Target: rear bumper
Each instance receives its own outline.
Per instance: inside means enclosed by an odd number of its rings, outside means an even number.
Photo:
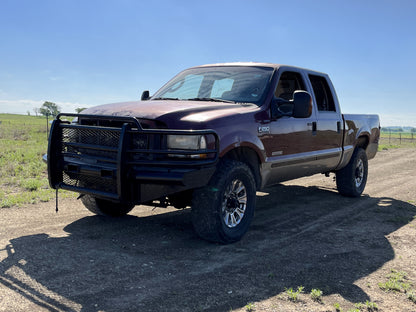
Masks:
[[[85,125],[76,125],[61,121],[59,114],[57,119],[53,122],[49,139],[48,154],[42,158],[48,163],[48,171],[49,183],[52,188],[58,188],[85,194],[118,202],[126,202],[138,204],[160,198],[171,194],[206,185],[215,171],[218,158],[218,138],[215,132],[211,130],[194,131],[172,130],[144,130],[135,118],[104,116],[75,115],[79,117],[98,119],[109,119],[122,122],[122,127],[105,127]],[[204,135],[213,137],[215,147],[199,151],[179,150],[167,150],[162,143],[166,141],[165,136],[179,133],[183,135]],[[199,159],[194,157],[198,152],[206,156]],[[140,139],[139,148],[137,146]]]

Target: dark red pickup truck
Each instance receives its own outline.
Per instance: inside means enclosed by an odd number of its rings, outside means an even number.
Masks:
[[[47,158],[50,187],[79,192],[84,205],[94,213],[115,216],[127,214],[137,204],[147,204],[180,208],[192,207],[192,221],[198,236],[211,241],[229,243],[241,239],[248,229],[254,214],[257,190],[287,180],[315,174],[335,172],[337,187],[342,195],[357,197],[363,192],[367,178],[368,160],[375,156],[378,146],[380,123],[377,115],[342,115],[332,83],[326,74],[296,67],[262,63],[232,63],[193,67],[178,74],[151,97],[147,91],[143,92],[142,101],[111,104],[91,108],[80,114],[59,114],[51,128]],[[72,122],[65,121],[65,117],[74,117]]]

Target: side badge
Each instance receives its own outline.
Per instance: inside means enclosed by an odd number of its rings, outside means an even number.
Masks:
[[[259,134],[266,133],[270,133],[270,127],[268,126],[258,126],[258,132]]]

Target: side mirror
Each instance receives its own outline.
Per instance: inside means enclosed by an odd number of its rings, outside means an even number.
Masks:
[[[148,100],[150,98],[150,94],[148,90],[145,91],[144,90],[141,96],[141,100],[144,101]]]
[[[273,119],[282,118],[280,117],[286,116],[290,117],[293,115],[293,111],[294,105],[293,100],[286,100],[282,98],[275,98],[272,100],[271,107],[271,114]]]
[[[312,98],[310,94],[308,92],[300,90],[298,90],[294,92],[293,97],[294,108],[293,109],[293,115],[291,115],[295,118],[307,118],[311,116],[312,112]]]

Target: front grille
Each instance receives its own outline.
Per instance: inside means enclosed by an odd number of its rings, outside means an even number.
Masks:
[[[67,114],[60,114],[54,122],[51,128],[48,151],[48,169],[50,185],[54,188],[61,188],[88,194],[119,200],[132,198],[132,194],[124,194],[128,188],[130,193],[134,183],[141,184],[134,179],[160,179],[160,174],[172,172],[173,176],[177,175],[178,171],[198,169],[215,164],[218,158],[218,136],[211,130],[199,130],[194,131],[159,129],[143,129],[140,123],[137,119],[130,117],[100,116]],[[215,146],[202,151],[178,150],[168,150],[166,137],[171,134],[192,135],[203,135],[210,137]],[[84,124],[71,124],[60,119],[61,116],[71,116],[81,118]],[[190,157],[200,152],[205,153],[208,157],[197,159]],[[103,124],[112,126],[102,126]]]
[[[63,171],[63,183],[69,186],[81,188],[86,188],[95,191],[117,194],[117,182],[115,177],[110,178],[106,178],[86,175],[78,173],[67,172]]]
[[[70,154],[74,157],[97,157],[116,161],[118,146],[120,139],[120,129],[100,129],[96,128],[92,129],[84,128],[62,128],[62,153]]]

